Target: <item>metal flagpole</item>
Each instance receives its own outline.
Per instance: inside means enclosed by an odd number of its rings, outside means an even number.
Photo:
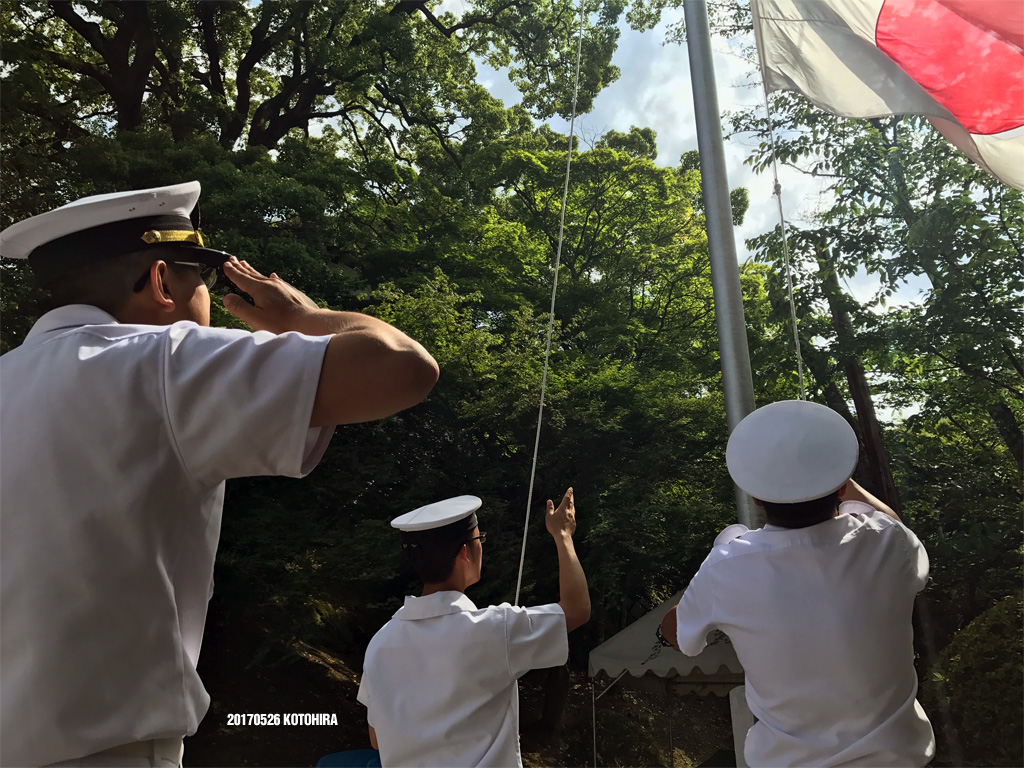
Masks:
[[[714,74],[706,0],[684,0],[684,14],[695,111],[702,186],[710,254],[711,272],[722,369],[727,422],[730,433],[744,417],[754,410],[754,400],[744,317],[720,118]],[[764,513],[747,494],[735,487],[738,521],[752,529],[764,525]]]

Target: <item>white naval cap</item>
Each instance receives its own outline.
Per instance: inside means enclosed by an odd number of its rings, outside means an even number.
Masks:
[[[476,517],[474,513],[482,506],[482,499],[471,495],[462,495],[423,506],[391,520],[391,526],[404,532],[425,531],[443,527],[466,519],[468,529],[476,527]]]
[[[858,440],[851,426],[837,412],[816,403],[796,400],[776,402],[756,410],[744,418],[736,427],[729,438],[726,455],[728,470],[737,486],[756,499],[777,503],[796,503],[824,497],[837,490],[852,476],[858,457]]]
[[[191,181],[168,186],[85,197],[44,213],[18,222],[0,232],[0,256],[16,259],[27,259],[42,282],[60,274],[80,267],[92,260],[144,250],[149,247],[170,245],[187,247],[195,260],[219,267],[229,256],[223,252],[206,249],[192,219],[201,191],[199,181]]]

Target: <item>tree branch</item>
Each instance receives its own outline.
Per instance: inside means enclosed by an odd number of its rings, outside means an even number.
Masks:
[[[251,32],[253,42],[239,63],[236,73],[236,87],[237,95],[233,118],[230,122],[230,129],[227,134],[222,136],[222,143],[233,144],[241,134],[248,116],[252,95],[250,79],[253,70],[279,43],[283,42],[296,27],[300,20],[306,18],[315,4],[313,0],[302,0],[293,7],[283,24],[275,32],[270,32],[275,5],[271,3],[262,3],[260,20]],[[254,115],[253,128],[256,121]]]
[[[197,6],[200,20],[200,27],[202,35],[202,46],[209,64],[208,82],[206,86],[222,103],[226,107],[226,94],[224,86],[223,73],[220,62],[221,56],[220,46],[217,37],[214,16],[215,3],[199,2]]]
[[[94,48],[106,60],[109,42],[104,36],[100,27],[97,23],[87,21],[76,13],[70,0],[50,0],[49,5],[55,15],[63,20]]]

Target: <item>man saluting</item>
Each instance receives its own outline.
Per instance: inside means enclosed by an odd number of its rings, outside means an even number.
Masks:
[[[546,525],[558,551],[560,594],[559,603],[525,608],[503,604],[479,609],[463,592],[480,579],[485,535],[479,530],[476,512],[483,502],[475,496],[460,496],[420,508],[392,520],[392,526],[402,531],[403,545],[424,584],[422,597],[406,597],[404,605],[374,637],[367,648],[358,700],[366,706],[371,744],[380,750],[382,766],[423,766],[453,768],[464,766],[521,766],[517,679],[529,670],[566,664],[568,653],[567,633],[589,621],[590,601],[586,580],[571,540],[576,527],[573,489],[569,488],[557,509],[548,499]]]
[[[273,274],[269,278],[233,256],[206,248],[192,221],[201,186],[194,183],[90,197],[18,223],[0,233],[0,256],[27,259],[37,278],[53,295],[56,308],[39,319],[21,346],[3,356],[0,366],[0,666],[0,765],[180,765],[184,736],[194,734],[210,703],[196,671],[220,530],[225,479],[253,475],[304,476],[318,463],[336,425],[379,419],[422,401],[438,378],[437,364],[422,346],[387,324],[365,315],[325,310]],[[255,301],[226,295],[224,306],[257,332],[209,328],[211,285],[220,271]]]

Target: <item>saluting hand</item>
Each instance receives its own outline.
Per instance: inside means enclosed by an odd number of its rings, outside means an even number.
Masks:
[[[288,331],[302,331],[309,322],[309,316],[319,310],[316,304],[306,295],[273,273],[268,278],[245,262],[233,257],[222,266],[225,276],[238,288],[252,297],[254,304],[250,305],[240,296],[233,294],[224,295],[223,304],[226,310],[256,330],[265,330],[274,333],[282,333]]]
[[[562,535],[567,535],[571,538],[576,528],[576,522],[573,492],[573,488],[569,487],[566,491],[560,504],[556,510],[551,499],[547,500],[546,528],[551,535],[556,538]]]

